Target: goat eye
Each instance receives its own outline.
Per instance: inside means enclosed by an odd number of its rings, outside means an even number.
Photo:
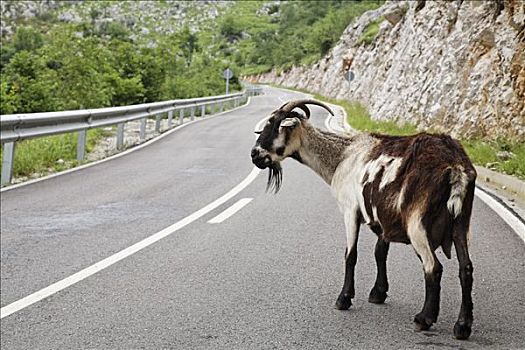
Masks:
[[[259,135],[260,134],[262,133],[262,129],[261,131],[254,131],[254,133]]]

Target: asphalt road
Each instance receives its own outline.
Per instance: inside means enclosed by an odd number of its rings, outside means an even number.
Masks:
[[[266,172],[262,172],[244,189],[223,204],[157,242],[77,283],[1,319],[1,348],[8,349],[314,349],[422,349],[525,348],[525,245],[497,214],[476,198],[473,216],[471,254],[474,265],[474,331],[469,341],[453,340],[452,328],[459,312],[460,296],[457,261],[437,254],[444,266],[440,320],[428,331],[416,333],[411,319],[422,307],[424,292],[423,268],[409,245],[392,244],[388,261],[390,290],[386,305],[368,304],[367,297],[376,277],[373,250],[376,236],[363,226],[360,236],[354,305],[349,311],[338,311],[333,306],[342,286],[345,237],[342,217],[328,187],[310,170],[292,160],[284,161],[284,182],[278,195],[265,194]],[[266,87],[264,95],[253,98],[248,106],[189,125],[146,147],[116,159],[65,175],[1,193],[1,307],[6,306],[104,259],[191,215],[237,186],[253,169],[249,156],[256,123],[285,101],[299,95]],[[247,205],[221,223],[212,224],[207,222],[242,198],[254,198]],[[326,113],[316,107],[311,120],[322,126]]]

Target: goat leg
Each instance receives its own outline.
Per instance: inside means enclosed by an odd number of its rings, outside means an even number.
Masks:
[[[425,300],[423,310],[415,316],[414,321],[418,330],[427,330],[432,324],[436,322],[439,313],[440,301],[440,284],[442,273],[442,266],[436,257],[435,262],[435,267],[433,271],[429,272],[425,272]]]
[[[354,279],[354,272],[357,259],[357,245],[359,229],[359,216],[356,211],[352,210],[353,211],[348,211],[344,214],[347,238],[347,246],[345,254],[345,274],[344,285],[335,305],[336,309],[343,310],[347,310],[352,304],[351,299],[355,296]]]
[[[345,269],[345,278],[343,287],[341,292],[337,300],[335,305],[336,309],[341,310],[347,310],[352,304],[351,299],[355,297],[354,276],[355,267],[357,260],[357,245],[355,245],[348,254],[348,247],[345,254],[346,258]]]
[[[465,236],[461,237],[454,235],[454,242],[459,264],[459,275],[462,291],[462,301],[459,316],[454,328],[454,336],[458,339],[466,339],[470,337],[473,320],[473,305],[471,296],[473,280],[473,266],[469,257],[467,244]]]
[[[384,302],[387,297],[388,287],[387,268],[386,264],[389,247],[389,243],[385,241],[379,235],[375,248],[375,257],[377,268],[377,275],[376,280],[374,286],[369,295],[368,301],[371,303],[380,304],[384,303]]]

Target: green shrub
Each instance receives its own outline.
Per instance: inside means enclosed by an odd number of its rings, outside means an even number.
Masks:
[[[43,38],[41,34],[36,30],[30,27],[20,27],[16,32],[13,38],[13,44],[16,51],[33,51],[39,48],[43,45]]]

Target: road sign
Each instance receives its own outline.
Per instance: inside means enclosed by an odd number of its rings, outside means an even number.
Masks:
[[[233,71],[231,69],[227,68],[228,69],[224,70],[223,75],[225,79],[231,79],[233,76]]]
[[[352,71],[348,71],[344,73],[344,76],[347,81],[352,82],[350,81],[354,80],[355,76],[353,72]]]
[[[226,80],[226,94],[230,93],[229,92],[229,81],[233,76],[233,71],[231,69],[227,68],[228,69],[224,70],[223,75]]]

